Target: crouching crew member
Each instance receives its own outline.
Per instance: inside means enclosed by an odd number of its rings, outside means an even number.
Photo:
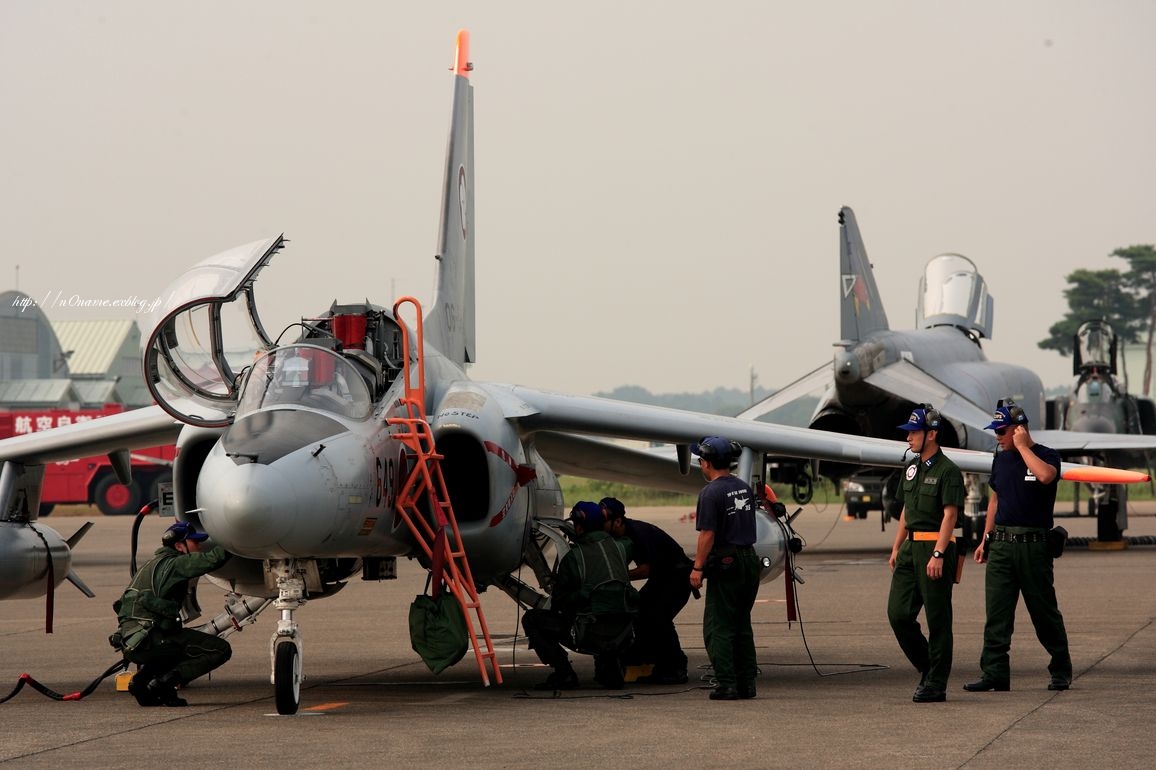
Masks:
[[[189,593],[190,582],[222,566],[231,556],[220,545],[202,553],[201,544],[209,536],[198,532],[189,522],[176,522],[162,534],[162,546],[138,572],[115,606],[120,628],[109,640],[123,654],[125,661],[142,666],[129,683],[129,690],[141,706],[186,706],[187,702],[177,695],[177,689],[221,666],[231,658],[231,648],[228,642],[213,635],[183,627],[180,612]]]
[[[570,520],[576,534],[576,544],[563,557],[559,564],[549,609],[531,609],[524,614],[522,622],[529,644],[541,661],[555,669],[546,679],[534,687],[538,690],[571,690],[579,687],[578,677],[563,646],[576,648],[580,634],[574,623],[579,615],[605,616],[633,614],[637,610],[638,594],[630,584],[626,562],[621,548],[604,529],[604,518],[599,504],[589,501],[579,501],[572,510]],[[624,684],[619,648],[604,654],[595,654],[595,679],[605,688],[620,689]],[[629,631],[626,620],[622,630]]]
[[[638,616],[635,622],[635,642],[628,655],[628,663],[653,663],[652,674],[637,679],[641,683],[664,684],[683,684],[688,681],[687,658],[681,647],[674,619],[687,603],[691,592],[689,577],[692,563],[678,542],[656,525],[643,521],[627,518],[624,504],[616,498],[606,497],[599,502],[608,521],[608,531],[615,539],[627,539],[630,544],[630,558],[635,565],[628,573],[630,580],[647,580],[639,591],[640,603]]]

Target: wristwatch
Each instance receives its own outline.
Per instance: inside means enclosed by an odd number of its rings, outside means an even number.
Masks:
[[[939,559],[944,559],[944,553],[939,550],[934,550],[932,554],[932,558]]]

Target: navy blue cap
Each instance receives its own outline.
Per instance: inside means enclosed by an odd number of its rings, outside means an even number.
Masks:
[[[590,501],[580,501],[573,507],[569,519],[572,523],[581,524],[585,531],[592,531],[602,529],[604,518],[600,504]]]
[[[998,406],[993,414],[993,421],[985,427],[988,429],[999,429],[1015,425],[1028,424],[1028,420],[1026,414],[1018,407]],[[1014,408],[1016,414],[1013,416],[1012,409]]]
[[[697,456],[703,456],[704,450],[708,456],[715,455],[720,459],[729,459],[732,455],[732,445],[730,441],[719,436],[708,436],[689,446],[691,453]]]
[[[612,497],[604,497],[598,502],[605,510],[611,520],[624,518],[626,514],[626,510],[624,504],[616,498]]]
[[[170,545],[188,540],[196,542],[201,542],[208,539],[208,535],[204,533],[199,533],[191,523],[182,521],[178,521],[166,529],[162,536],[162,543],[165,545]]]
[[[931,420],[928,420],[928,411],[934,411],[923,408],[916,408],[911,413],[907,422],[896,427],[902,430],[909,431],[914,431],[937,430],[940,424],[938,413],[933,413]]]

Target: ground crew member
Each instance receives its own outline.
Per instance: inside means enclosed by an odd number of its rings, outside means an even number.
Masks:
[[[1054,585],[1053,558],[1048,550],[1047,535],[1053,524],[1053,512],[1061,461],[1057,451],[1035,442],[1030,435],[1027,416],[1019,406],[1008,400],[1000,402],[987,429],[994,429],[1000,449],[993,461],[984,539],[973,555],[977,564],[987,562],[985,581],[986,614],[980,680],[963,685],[966,691],[1010,690],[1010,646],[1018,597],[1022,594],[1038,639],[1050,656],[1048,690],[1068,690],[1073,671],[1064,621],[1058,606]]]
[[[579,680],[563,646],[575,647],[575,619],[581,613],[622,615],[637,612],[638,595],[629,582],[626,560],[619,545],[604,529],[604,520],[599,503],[581,501],[573,507],[570,517],[576,536],[576,544],[563,557],[558,567],[550,609],[528,609],[522,620],[528,643],[542,662],[553,667],[554,671],[542,682],[534,686],[538,690],[571,690],[579,687]],[[606,688],[620,689],[624,684],[620,655],[616,652],[595,656],[595,679]]]
[[[906,467],[895,497],[902,507],[895,539],[889,560],[892,576],[887,608],[889,622],[903,652],[922,677],[912,700],[919,703],[944,701],[953,658],[953,635],[952,590],[956,572],[958,553],[952,532],[965,496],[962,474],[956,465],[941,452],[937,439],[942,416],[927,404],[913,410],[907,422],[898,427],[907,432],[908,448],[918,456]],[[923,608],[929,634],[924,637],[917,619]]]
[[[700,589],[705,578],[709,581],[704,608],[703,629],[704,641],[718,684],[709,696],[711,700],[732,700],[755,697],[757,668],[751,613],[758,589],[761,564],[753,548],[756,538],[755,495],[750,486],[731,474],[730,468],[741,452],[739,445],[718,436],[708,436],[690,446],[691,452],[700,458],[700,468],[708,483],[699,494],[696,511],[697,544],[689,581],[692,588]]]
[[[647,580],[639,592],[640,603],[638,617],[635,622],[635,642],[630,652],[628,662],[651,663],[655,666],[650,674],[638,679],[639,683],[662,684],[683,684],[688,681],[687,658],[681,647],[674,619],[688,601],[691,591],[689,575],[692,564],[682,547],[668,534],[654,524],[627,518],[624,504],[616,498],[606,496],[600,502],[609,532],[614,538],[628,540],[631,545],[630,558],[635,565],[628,573],[630,580]]]
[[[189,582],[222,566],[231,556],[220,545],[201,553],[201,544],[208,536],[195,530],[192,524],[178,521],[162,534],[162,546],[136,574],[122,596],[114,605],[119,621],[118,631],[110,637],[110,643],[121,651],[126,661],[142,666],[130,682],[129,689],[141,706],[187,706],[187,701],[177,695],[177,689],[224,664],[231,656],[231,647],[227,641],[216,636],[182,627],[180,611],[189,593]]]

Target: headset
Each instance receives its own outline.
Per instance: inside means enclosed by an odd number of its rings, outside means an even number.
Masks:
[[[1009,419],[1012,424],[1017,425],[1028,424],[1028,419],[1024,410],[1010,398],[1000,399],[997,404],[997,409],[1001,408],[1005,408]]]
[[[729,467],[732,462],[742,454],[742,447],[736,442],[729,440],[730,450],[725,457],[711,444],[704,443],[700,440],[697,444],[696,449],[699,456],[707,461],[714,469],[723,469]]]
[[[928,403],[922,403],[918,408],[923,409],[925,413],[924,419],[926,430],[937,430],[941,427],[942,418],[941,413]]]

